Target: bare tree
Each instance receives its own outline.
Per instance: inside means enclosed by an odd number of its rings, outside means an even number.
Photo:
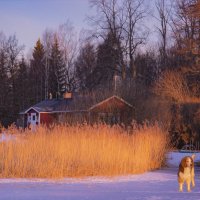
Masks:
[[[11,36],[9,36],[7,42],[6,47],[7,63],[8,75],[11,81],[11,89],[14,96],[16,94],[15,87],[15,79],[16,73],[18,69],[18,59],[21,54],[23,49],[24,49],[24,46],[18,44],[18,41],[15,35]],[[13,99],[13,104],[14,102],[14,97]]]
[[[90,2],[91,6],[96,8],[97,10],[97,15],[89,18],[90,22],[94,25],[96,29],[95,31],[96,31],[94,35],[97,37],[101,37],[104,41],[107,40],[108,35],[109,35],[110,41],[110,47],[114,49],[115,49],[115,53],[114,57],[116,57],[115,70],[118,71],[118,68],[120,68],[121,74],[124,79],[126,71],[125,67],[123,57],[121,57],[123,49],[121,40],[122,41],[123,35],[122,37],[123,31],[123,26],[125,22],[125,15],[123,10],[123,6],[120,2],[119,0],[90,0]],[[117,59],[117,58],[121,58],[122,59]]]
[[[90,22],[92,22],[93,25],[95,25],[96,31],[96,33],[95,33],[97,37],[100,36],[104,39],[106,38],[108,33],[112,34],[113,43],[114,41],[120,39],[122,35],[122,27],[124,22],[123,17],[124,19],[124,16],[122,12],[122,7],[118,4],[119,0],[90,0],[91,7],[95,7],[97,10],[97,15],[89,18]]]
[[[183,56],[184,56],[184,58],[183,62],[189,66],[194,65],[195,63],[195,58],[196,56],[194,50],[199,52],[200,41],[199,40],[199,20],[197,16],[189,14],[193,5],[194,5],[199,1],[195,0],[180,0],[178,1],[177,1],[174,7],[174,13],[172,19],[172,25],[171,25],[175,41],[176,49],[177,47],[177,52]]]
[[[193,5],[191,5],[190,9],[191,7],[191,14],[195,16],[200,17],[200,1],[194,1]]]
[[[45,99],[48,99],[49,93],[50,92],[49,89],[49,65],[51,52],[51,48],[53,43],[53,31],[51,30],[46,29],[43,35],[43,41],[45,52]]]
[[[6,120],[5,118],[5,114],[7,110],[6,108],[8,105],[8,100],[9,84],[8,80],[7,65],[6,45],[6,37],[3,32],[0,32],[0,123],[2,123]]]
[[[6,114],[10,117],[10,119],[14,120],[17,115],[17,114],[19,111],[19,107],[18,103],[19,97],[18,99],[17,82],[17,75],[19,68],[19,59],[21,55],[22,57],[22,52],[24,48],[24,46],[23,45],[19,45],[18,41],[15,35],[11,35],[13,36],[10,36],[6,39],[5,48],[6,61],[6,65],[8,80],[8,84],[9,88],[7,102],[9,102],[8,105],[8,111],[10,111]]]
[[[195,33],[196,37],[193,39],[197,40],[193,42],[192,51],[192,52],[198,56],[198,60],[199,60],[200,52],[200,1],[198,0],[193,0],[189,6],[188,6],[189,8],[187,14],[188,12],[188,15],[196,19]]]
[[[136,67],[134,64],[134,58],[136,51],[140,45],[144,43],[148,35],[148,31],[147,30],[142,22],[146,15],[147,11],[144,7],[144,0],[125,0],[124,3],[124,8],[123,6],[124,12],[122,13],[126,13],[126,20],[123,26],[123,36],[125,41],[125,45],[126,53],[128,56],[128,60],[132,78],[135,79],[136,77]]]
[[[159,16],[154,16],[157,20],[159,23],[160,24],[156,27],[161,38],[161,43],[159,48],[161,59],[161,70],[164,70],[166,67],[167,63],[167,45],[168,33],[169,27],[170,15],[172,3],[170,6],[166,5],[166,1],[164,0],[157,0],[156,3],[156,7],[158,15]]]
[[[20,54],[24,48],[24,46],[23,45],[19,45],[18,42],[18,41],[15,35],[11,36],[10,35],[7,41],[7,43],[6,47],[7,46],[6,50],[8,61],[8,72],[11,78],[12,77],[13,77],[15,73],[17,65],[17,60],[20,55]]]
[[[72,24],[70,21],[67,21],[67,22],[59,26],[57,33],[59,42],[60,43],[61,51],[63,52],[65,67],[65,90],[68,91],[72,91],[76,89],[77,85],[76,86],[75,72],[74,65],[74,61],[77,56],[78,48],[78,41],[76,33]]]

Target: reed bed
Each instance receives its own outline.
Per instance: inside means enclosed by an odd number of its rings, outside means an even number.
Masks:
[[[109,176],[131,174],[141,173],[161,167],[165,159],[165,154],[168,147],[168,138],[166,133],[157,125],[148,125],[138,126],[128,131],[119,126],[95,125],[97,126],[81,125],[72,126],[64,125],[57,125],[50,128],[42,126],[39,127],[33,132],[29,130],[21,131],[17,129],[12,129],[13,139],[6,141],[0,142],[0,177],[5,178],[11,177],[30,178],[56,178],[73,177],[96,176]]]

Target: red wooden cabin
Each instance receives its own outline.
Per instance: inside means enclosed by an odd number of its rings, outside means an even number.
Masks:
[[[131,122],[133,118],[134,112],[133,106],[123,99],[115,95],[100,101],[97,101],[92,98],[93,97],[68,93],[61,99],[48,99],[40,102],[21,112],[20,113],[20,120],[19,126],[26,127],[30,125],[35,126],[40,124],[44,124],[48,125],[52,123],[80,123],[85,121],[89,123],[104,122],[109,124],[124,123],[126,124]]]

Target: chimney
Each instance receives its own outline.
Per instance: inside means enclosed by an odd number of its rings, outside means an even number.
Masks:
[[[70,92],[66,92],[63,94],[63,98],[66,99],[72,99],[72,93]]]
[[[114,78],[113,82],[114,80],[113,86],[114,84],[114,92],[118,91],[116,90],[119,89],[119,88],[122,84],[122,78],[118,75],[114,75],[113,80]]]
[[[50,100],[53,99],[52,93],[49,93],[49,98]]]

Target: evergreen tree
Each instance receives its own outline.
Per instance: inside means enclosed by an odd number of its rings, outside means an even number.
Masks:
[[[17,98],[18,105],[18,109],[19,111],[25,109],[30,104],[29,101],[29,91],[27,87],[28,85],[28,72],[27,65],[24,58],[22,57],[21,61],[19,63],[19,67],[16,80],[16,89],[18,94],[16,98]]]
[[[85,90],[90,89],[90,88],[92,84],[92,77],[96,64],[96,53],[93,45],[92,45],[88,43],[84,46],[83,46],[77,59],[75,63],[76,75],[77,78],[79,83],[79,87],[81,90]]]
[[[105,83],[109,88],[112,84],[111,84],[113,81],[113,77],[116,75],[122,75],[122,71],[121,64],[123,59],[122,52],[120,49],[120,42],[113,38],[112,34],[108,34],[108,35],[104,42],[98,46],[97,53],[97,61],[96,68],[95,68],[93,76],[95,76],[95,80],[94,78],[93,83],[95,85],[103,84],[105,87]]]
[[[4,124],[8,124],[6,123],[6,119],[8,111],[8,103],[7,99],[8,99],[9,86],[7,70],[7,62],[6,55],[3,49],[1,49],[0,52],[0,123]]]
[[[40,40],[39,38],[37,42],[36,41],[36,46],[34,47],[33,54],[32,53],[33,59],[31,60],[30,71],[30,88],[31,94],[30,92],[31,103],[33,104],[42,100],[45,98],[45,71],[44,54],[45,54],[43,45]]]
[[[17,85],[17,81],[16,81],[19,68],[19,58],[21,53],[23,49],[23,46],[18,45],[18,41],[15,35],[13,35],[8,38],[5,45],[5,51],[7,59],[6,65],[7,64],[8,84],[9,90],[8,90],[6,102],[8,106],[7,107],[8,110],[7,115],[6,126],[8,122],[9,123],[16,122],[17,116],[18,118],[19,109],[19,105],[17,100],[18,96]]]
[[[65,66],[63,59],[62,51],[60,49],[58,41],[56,37],[55,36],[54,42],[52,48],[50,61],[49,72],[49,91],[53,96],[54,97],[58,97],[64,93],[65,91],[66,81],[65,77],[66,73]]]

